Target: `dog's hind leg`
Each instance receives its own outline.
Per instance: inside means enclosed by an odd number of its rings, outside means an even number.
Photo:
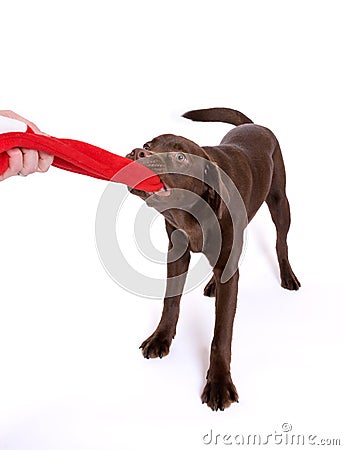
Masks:
[[[301,285],[291,268],[288,256],[287,236],[290,225],[290,208],[285,189],[286,183],[286,177],[284,163],[279,144],[277,143],[273,156],[274,168],[271,186],[266,202],[269,208],[277,233],[276,250],[280,269],[281,283],[282,287],[291,290],[297,290]]]

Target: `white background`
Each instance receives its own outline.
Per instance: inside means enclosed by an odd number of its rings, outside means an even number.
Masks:
[[[137,347],[156,327],[162,305],[160,301],[143,299],[123,290],[109,278],[98,259],[94,233],[96,209],[107,183],[52,168],[48,173],[1,182],[0,260],[1,282],[0,317],[0,450],[119,450],[224,447],[224,443],[205,445],[201,438],[212,430],[217,434],[280,433],[282,424],[288,421],[296,434],[315,434],[322,438],[342,438],[343,372],[343,262],[342,167],[343,143],[343,39],[342,6],[340,1],[188,1],[160,2],[151,0],[118,2],[61,0],[54,2],[11,0],[1,6],[0,109],[12,109],[31,120],[51,135],[81,139],[122,155],[164,131],[181,134],[203,145],[217,144],[228,129],[226,125],[189,123],[179,117],[185,111],[200,107],[226,106],[241,110],[257,123],[270,127],[280,140],[288,173],[288,193],[292,210],[292,224],[289,241],[291,263],[303,286],[299,292],[287,292],[280,287],[274,247],[275,231],[265,206],[249,227],[247,251],[241,269],[239,301],[234,333],[232,373],[241,401],[224,412],[214,413],[199,401],[207,368],[214,318],[214,301],[203,297],[201,288],[185,296],[176,337],[169,356],[162,360],[144,360]],[[132,208],[140,209],[140,200],[132,198]],[[161,240],[166,239],[161,222]]]

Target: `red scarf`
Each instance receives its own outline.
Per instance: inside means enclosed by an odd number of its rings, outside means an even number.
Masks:
[[[6,152],[12,148],[19,147],[31,149],[39,151],[43,151],[54,156],[53,166],[73,172],[109,181],[113,181],[125,184],[132,187],[149,192],[159,191],[163,186],[160,178],[149,169],[127,158],[115,154],[84,142],[68,139],[63,139],[35,133],[29,126],[26,132],[11,132],[0,134],[0,175],[8,168],[8,162],[9,158]]]

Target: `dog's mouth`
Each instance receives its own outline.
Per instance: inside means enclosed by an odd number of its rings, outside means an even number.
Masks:
[[[131,193],[135,195],[137,195],[143,199],[146,200],[150,199],[153,200],[154,198],[157,199],[157,197],[168,197],[170,196],[172,192],[172,188],[170,188],[167,184],[163,183],[163,187],[158,190],[153,192],[138,190],[134,188],[128,188]]]
[[[161,197],[166,197],[171,195],[171,188],[167,185],[164,183],[163,187],[158,191],[152,192],[148,192],[148,194],[153,195],[155,195]]]

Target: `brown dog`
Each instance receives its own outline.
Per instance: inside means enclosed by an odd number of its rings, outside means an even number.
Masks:
[[[277,231],[277,242],[276,246],[282,285],[285,289],[296,290],[301,286],[290,266],[286,239],[290,224],[289,204],[285,191],[285,170],[279,143],[271,131],[254,123],[240,112],[223,107],[187,112],[184,117],[197,121],[217,121],[237,125],[222,140],[218,147],[201,147],[188,139],[170,134],[158,136],[139,149],[133,150],[127,157],[138,160],[158,173],[165,186],[160,192],[151,193],[135,190],[130,191],[139,196],[164,215],[170,244],[167,265],[167,284],[162,317],[156,330],[140,347],[145,358],[163,357],[168,354],[171,343],[176,331],[181,296],[190,260],[190,252],[203,252],[213,268],[213,277],[205,288],[204,295],[215,296],[216,319],[206,383],[201,398],[213,410],[222,410],[238,400],[238,395],[230,374],[232,330],[236,308],[239,273],[237,266],[242,247],[244,229],[265,200],[267,204]],[[177,257],[170,256],[175,249],[180,250]],[[242,204],[244,212],[238,213]]]

